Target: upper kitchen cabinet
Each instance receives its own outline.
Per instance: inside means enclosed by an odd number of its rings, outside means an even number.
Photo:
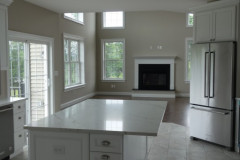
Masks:
[[[236,39],[236,20],[237,16],[236,14],[237,10],[237,6],[239,2],[239,0],[231,0],[227,1],[219,1],[210,3],[206,5],[200,7],[192,8],[191,11],[194,12],[195,16],[194,31],[194,39],[195,43],[204,42],[209,42],[230,41],[235,41]]]
[[[10,0],[0,0],[0,56],[1,70],[7,70],[8,68],[8,45],[7,41],[8,23],[8,6],[14,1]]]

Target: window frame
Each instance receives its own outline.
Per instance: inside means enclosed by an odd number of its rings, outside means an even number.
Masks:
[[[125,82],[126,79],[125,74],[125,60],[126,62],[125,57],[125,40],[124,38],[121,38],[117,39],[102,39],[101,42],[101,49],[102,47],[101,51],[102,63],[101,62],[102,66],[102,74],[101,78],[103,82]],[[123,77],[122,79],[118,78],[106,78],[105,72],[106,74],[105,65],[105,43],[107,42],[123,42],[123,67],[122,65],[123,69],[122,68],[123,72]]]
[[[187,13],[186,14],[186,27],[193,27],[194,25],[194,13],[193,12],[189,12]],[[189,14],[193,14],[193,24],[191,26],[189,23]]]
[[[64,69],[64,83],[63,81],[64,88],[64,92],[71,90],[80,88],[85,87],[86,83],[85,78],[85,47],[84,38],[80,36],[76,35],[72,35],[67,33],[63,33],[63,60],[64,66],[63,71]],[[78,55],[79,73],[79,78],[80,82],[78,83],[68,85],[70,86],[65,86],[65,63],[66,63],[64,58],[65,54],[64,47],[64,41],[65,39],[70,40],[78,41]],[[71,66],[70,68],[70,78],[71,76]],[[71,62],[67,62],[70,64],[71,64]],[[74,63],[76,63],[75,61]],[[68,49],[69,51],[69,48]]]
[[[86,24],[84,23],[85,21],[85,17],[83,12],[79,12],[78,14],[82,14],[83,16],[83,21],[78,20],[70,17],[65,14],[67,13],[63,13],[63,17],[66,19],[77,23],[82,25]]]
[[[189,74],[188,63],[189,59],[188,54],[189,49],[188,48],[189,41],[192,41],[192,45],[194,41],[193,38],[194,37],[188,37],[186,38],[185,39],[185,83],[190,83],[190,79],[187,77],[189,77],[188,72]]]
[[[107,12],[102,12],[102,29],[125,29],[125,12],[121,11],[107,11],[110,12],[122,12],[123,16],[123,20],[122,18],[123,22],[123,25],[120,27],[105,27],[104,25],[105,21],[106,17],[105,19],[105,13]]]

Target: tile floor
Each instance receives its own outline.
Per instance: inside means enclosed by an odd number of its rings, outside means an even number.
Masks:
[[[148,160],[240,160],[240,154],[239,154],[225,150],[225,148],[205,142],[198,140],[191,140],[189,137],[189,130],[187,127],[172,123],[165,123],[165,122],[160,125],[159,133],[157,137],[152,138],[153,142],[148,156]],[[27,148],[25,148],[23,153],[10,160],[28,160]]]
[[[150,152],[148,156],[148,160],[240,160],[240,154],[233,152],[228,151],[224,148],[217,145],[211,144],[203,141],[197,140],[191,140],[189,136],[189,130],[187,127],[179,125],[172,123],[162,123],[159,130],[159,134],[157,137],[153,138],[153,144],[151,147]]]

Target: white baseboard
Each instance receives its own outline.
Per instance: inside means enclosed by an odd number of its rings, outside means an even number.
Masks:
[[[96,93],[91,93],[89,94],[84,96],[73,100],[62,104],[60,106],[60,110],[64,109],[75,104],[83,101],[92,97],[96,95]]]
[[[176,97],[190,97],[190,94],[188,93],[176,93]]]
[[[96,92],[96,95],[108,95],[111,96],[109,95],[120,96],[130,96],[133,94],[130,92]]]

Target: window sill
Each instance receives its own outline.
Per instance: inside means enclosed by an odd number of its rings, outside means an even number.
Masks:
[[[120,82],[121,83],[126,82],[125,78],[124,80],[108,80],[104,79],[106,80],[101,80],[101,82]]]
[[[64,92],[66,92],[77,89],[85,87],[86,83],[82,84],[72,86],[65,88],[64,87]]]

